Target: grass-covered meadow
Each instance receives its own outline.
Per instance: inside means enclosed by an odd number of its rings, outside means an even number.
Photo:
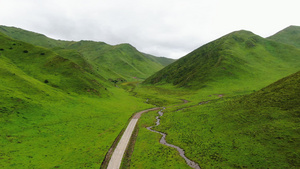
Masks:
[[[32,100],[23,100],[15,96],[8,95],[5,100],[1,99],[1,105],[7,105],[15,101],[24,103],[22,107],[14,107],[14,105],[6,107],[1,107],[1,121],[0,126],[1,130],[0,145],[1,149],[0,164],[1,168],[52,168],[56,167],[65,168],[96,168],[100,167],[101,163],[114,140],[126,124],[131,115],[135,112],[151,107],[150,105],[143,104],[143,100],[128,96],[128,94],[119,89],[113,89],[114,96],[107,98],[69,96],[55,97],[60,101],[51,100],[41,101],[37,101],[33,97]]]

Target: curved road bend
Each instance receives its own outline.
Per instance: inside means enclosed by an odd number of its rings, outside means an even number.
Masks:
[[[153,109],[148,109],[137,113],[133,116],[125,131],[122,136],[119,142],[112,155],[108,165],[107,169],[119,169],[122,161],[122,159],[128,144],[132,134],[137,122],[141,115],[142,114],[149,111],[159,110],[161,108],[151,108]]]

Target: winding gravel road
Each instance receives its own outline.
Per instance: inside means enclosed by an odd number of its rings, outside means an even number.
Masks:
[[[122,159],[128,144],[134,129],[136,125],[139,118],[140,118],[141,114],[150,111],[158,110],[161,108],[154,108],[146,110],[136,113],[131,120],[122,136],[117,146],[112,155],[108,165],[107,169],[119,169],[122,161]]]

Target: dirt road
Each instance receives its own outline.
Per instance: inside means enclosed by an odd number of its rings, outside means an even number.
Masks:
[[[145,110],[137,113],[134,115],[127,127],[117,146],[112,155],[108,165],[107,169],[119,169],[122,161],[122,159],[128,144],[134,129],[136,125],[139,118],[140,118],[141,114],[150,111],[158,110],[161,108],[153,108],[151,109]]]

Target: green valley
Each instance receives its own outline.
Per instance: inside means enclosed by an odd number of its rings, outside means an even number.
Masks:
[[[299,148],[300,72],[299,26],[291,26],[268,38],[264,38],[244,30],[233,32],[202,46],[183,57],[177,60],[154,56],[140,52],[130,44],[109,45],[103,42],[87,41],[70,41],[54,40],[43,35],[13,27],[0,26],[0,168],[99,168],[109,150],[118,136],[125,128],[134,113],[153,107],[166,107],[160,121],[161,125],[152,128],[167,134],[167,142],[183,148],[187,157],[196,162],[203,168],[299,168],[300,154]],[[143,114],[136,127],[121,168],[189,168],[184,159],[180,157],[176,150],[159,143],[160,135],[149,131],[145,128],[156,123],[157,111]]]

